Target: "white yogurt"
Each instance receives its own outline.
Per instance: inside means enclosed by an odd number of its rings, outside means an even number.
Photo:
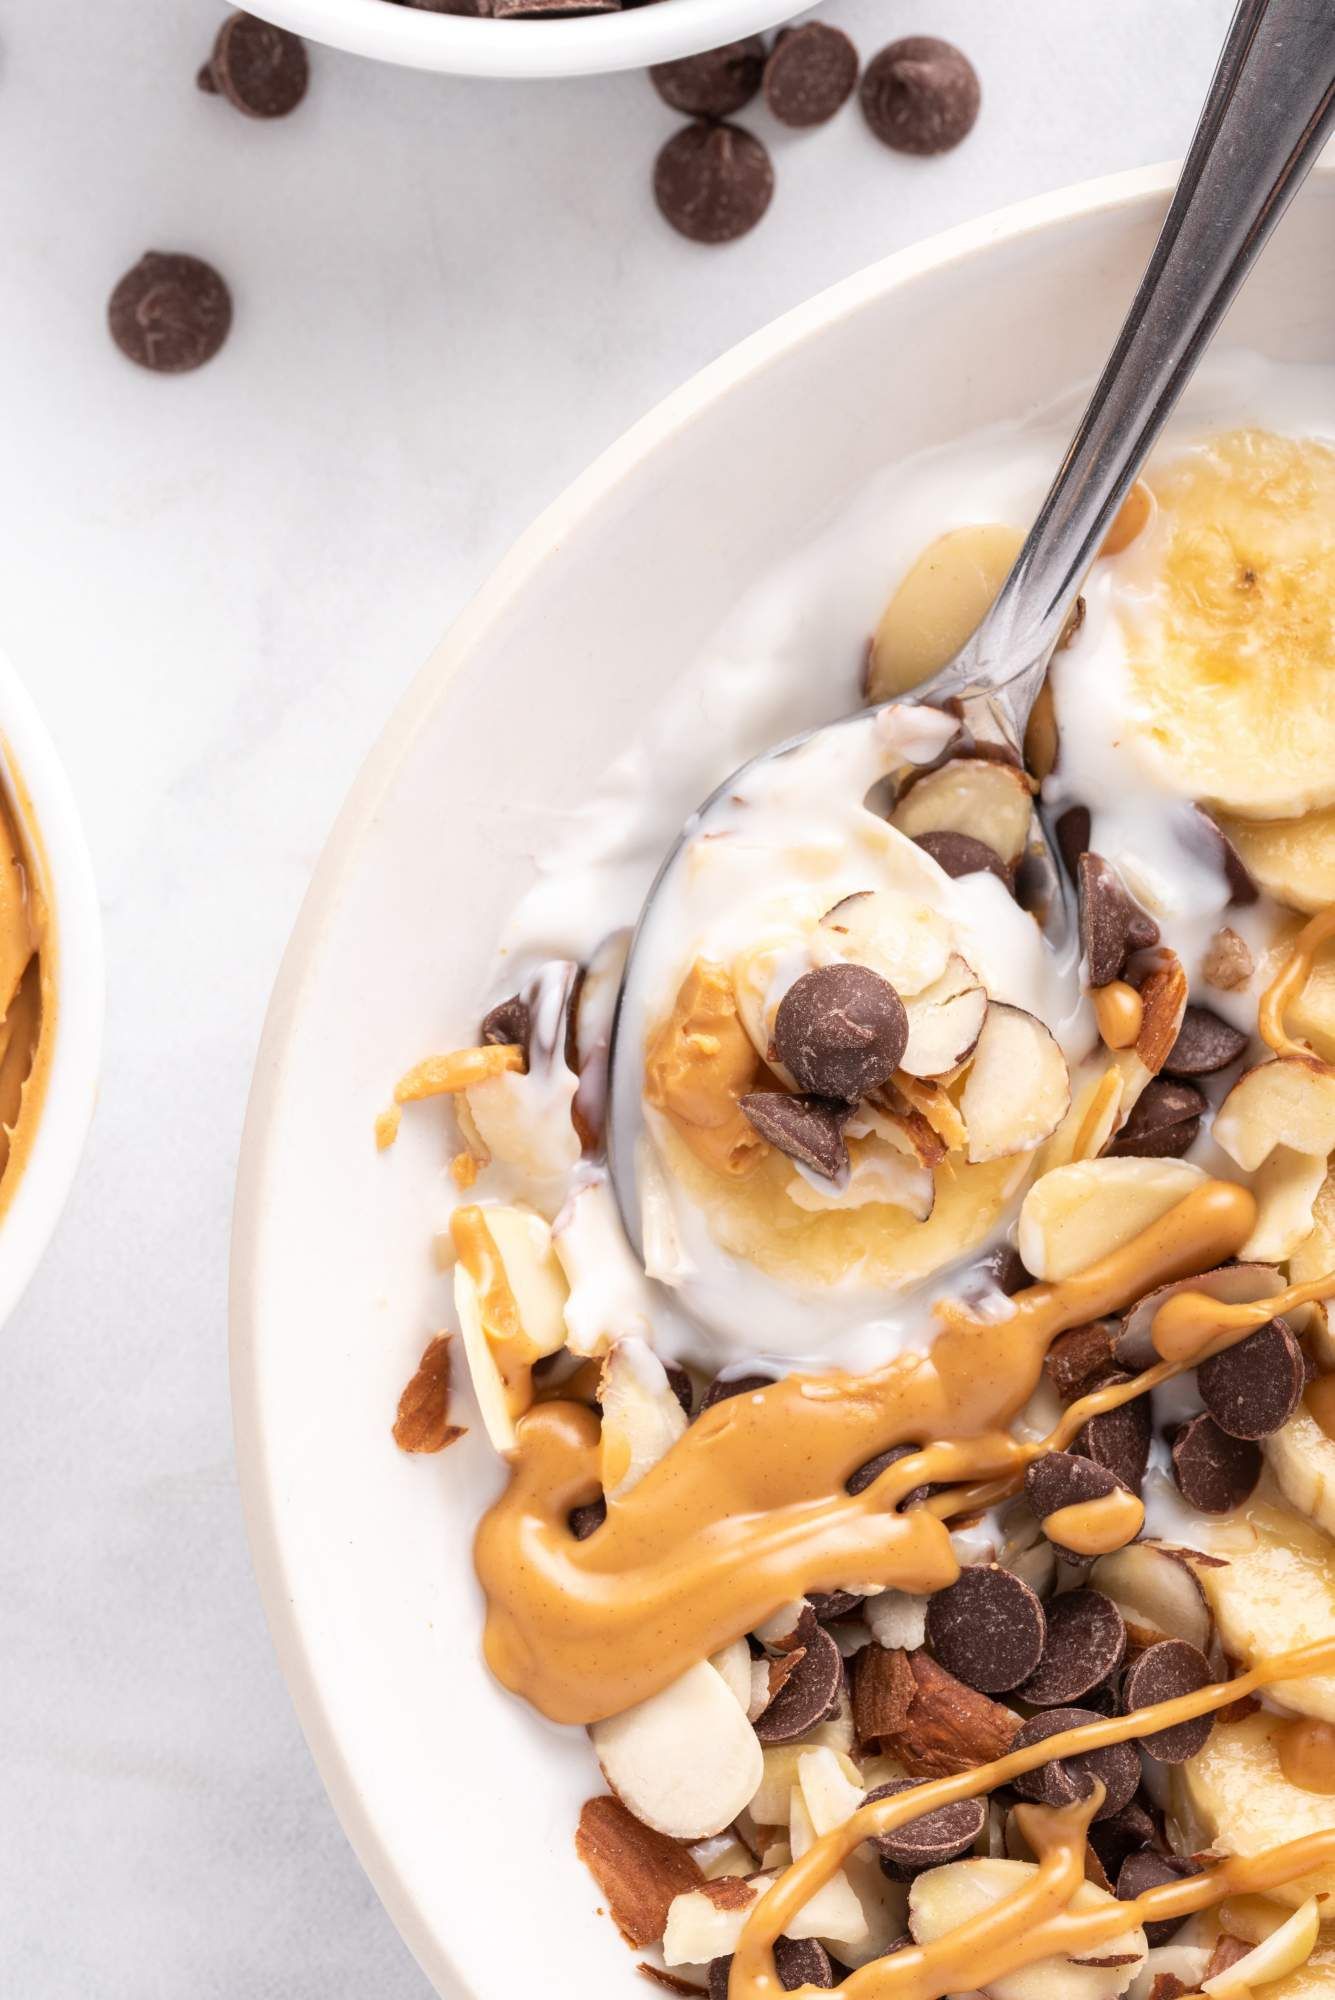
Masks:
[[[777,573],[747,593],[698,659],[689,664],[552,853],[504,931],[505,984],[550,956],[587,961],[607,935],[633,922],[661,860],[694,809],[732,771],[773,743],[857,709],[861,653],[891,590],[932,537],[973,521],[1029,522],[1068,439],[1078,395],[1032,423],[999,426],[886,471]],[[926,901],[949,919],[990,992],[1040,1016],[1073,1061],[1088,1051],[1093,1037],[1073,955],[1058,961],[999,882],[983,874],[953,882],[918,848],[908,864],[861,801],[887,762],[884,729],[858,721],[743,779],[687,845],[642,940],[642,976],[625,1030],[640,1049],[651,1017],[667,1012],[683,974],[698,955],[731,962],[749,940],[863,887],[880,861],[912,874]],[[1229,892],[1216,858],[1193,835],[1194,813],[1137,734],[1120,607],[1153,610],[1152,548],[1137,546],[1099,566],[1086,592],[1086,623],[1053,672],[1062,757],[1044,800],[1089,807],[1093,848],[1114,863],[1151,911],[1194,982],[1209,939],[1225,920],[1260,953],[1274,920],[1268,904],[1225,912]],[[899,1299],[855,1285],[802,1290],[776,1282],[719,1250],[699,1209],[660,1175],[651,1187],[650,1267],[676,1294],[654,1328],[660,1346],[718,1366],[763,1355],[870,1368],[905,1344],[923,1344],[933,1296],[959,1287],[957,1272]],[[1220,428],[1251,424],[1303,436],[1335,437],[1335,368],[1280,364],[1237,351],[1210,359],[1189,391],[1159,454]],[[1210,992],[1209,1005],[1245,1024],[1254,1019],[1255,994]],[[774,978],[782,983],[804,967],[778,952]]]

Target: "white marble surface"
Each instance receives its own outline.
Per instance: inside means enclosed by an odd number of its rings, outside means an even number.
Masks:
[[[110,957],[109,1036],[101,1105],[82,1175],[46,1265],[0,1347],[0,1990],[18,2000],[426,1999],[426,1985],[373,1899],[322,1796],[275,1667],[252,1584],[233,1475],[226,1380],[225,1277],[230,1199],[246,1086],[270,981],[321,843],[363,753],[446,622],[533,513],[648,404],[743,333],[883,251],[1016,197],[1180,151],[1229,7],[1222,0],[831,0],[866,52],[898,32],[943,32],[972,52],[984,81],[984,116],[966,147],[936,163],[905,162],[875,147],[852,110],[824,133],[776,140],[779,192],[763,228],[731,250],[706,253],[669,235],[648,198],[649,156],[675,122],[638,76],[555,85],[476,85],[376,69],[317,50],[309,101],[285,124],[255,126],[191,86],[219,13],[211,0],[9,0],[0,29],[0,411],[0,633],[42,704],[81,796],[100,877]],[[236,292],[236,331],[220,359],[190,379],[152,379],[124,363],[104,334],[104,297],[144,248],[190,249],[216,260]]]

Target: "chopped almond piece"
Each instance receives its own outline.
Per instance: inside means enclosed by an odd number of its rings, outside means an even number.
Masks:
[[[644,1826],[615,1795],[602,1795],[587,1800],[582,1808],[575,1840],[576,1850],[607,1899],[610,1915],[629,1944],[638,1949],[657,1942],[663,1937],[670,1904],[675,1896],[701,1887],[704,1879],[698,1864],[683,1843]]]
[[[1179,2000],[1190,1991],[1185,1983],[1175,1974],[1171,1972],[1156,1973],[1149,1991],[1148,2000]]]
[[[449,1423],[451,1388],[450,1334],[434,1337],[424,1351],[415,1374],[400,1396],[393,1431],[394,1440],[401,1450],[411,1453],[435,1453],[444,1449],[466,1434],[465,1428]]]
[[[1248,1956],[1253,1948],[1251,1943],[1221,1930],[1205,1973],[1205,1979],[1211,1979],[1228,1970],[1244,1957]]]
[[[878,1649],[868,1646],[857,1657],[859,1670],[854,1685],[854,1701],[864,1672],[869,1672],[872,1687],[884,1676],[882,1719],[891,1726],[881,1728],[877,1738],[878,1746],[898,1757],[910,1777],[937,1777],[976,1768],[1004,1755],[1021,1724],[1017,1714],[971,1689],[941,1667],[924,1651],[898,1656],[905,1664],[904,1668],[863,1667]],[[902,1696],[905,1668],[912,1683],[903,1720],[894,1726],[894,1710]]]
[[[1165,961],[1150,972],[1141,985],[1142,1023],[1135,1047],[1137,1055],[1152,1075],[1158,1075],[1171,1051],[1179,1033],[1188,998],[1188,981],[1181,963],[1174,954],[1168,953]]]
[[[898,1738],[907,1721],[916,1686],[907,1653],[873,1644],[861,1649],[852,1662],[852,1700],[855,1736],[861,1749],[876,1750]]]
[[[1064,1403],[1072,1401],[1096,1385],[1103,1376],[1115,1372],[1116,1366],[1113,1354],[1113,1326],[1105,1322],[1096,1321],[1061,1334],[1049,1348],[1044,1364],[1047,1375]]]

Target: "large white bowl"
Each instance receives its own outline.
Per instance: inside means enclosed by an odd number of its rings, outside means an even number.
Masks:
[[[713,48],[789,19],[810,6],[813,0],[666,0],[611,15],[549,20],[491,20],[438,14],[381,0],[260,0],[251,11],[312,39],[359,54],[410,67],[456,74],[516,79],[594,74],[637,68]]]
[[[1159,168],[1044,197],[891,258],[792,314],[711,366],[616,444],[523,538],[426,667],[358,782],[316,876],[278,981],[259,1060],[244,1142],[233,1256],[233,1375],[238,1455],[254,1555],[273,1633],[308,1738],[343,1824],[394,1919],[441,1993],[588,2000],[637,1991],[628,1959],[571,1847],[574,1806],[595,1775],[583,1740],[547,1729],[490,1683],[479,1659],[479,1603],[468,1554],[472,1527],[497,1473],[476,1433],[438,1461],[409,1461],[389,1441],[394,1402],[425,1338],[449,1313],[427,1246],[443,1168],[436,1119],[408,1118],[394,1153],[376,1156],[370,1126],[394,1076],[424,1052],[471,1031],[501,915],[531,880],[534,858],[737,598],[872,476],[906,454],[1038,406],[1097,367],[1149,249],[1172,176]],[[1238,307],[1228,336],[1294,359],[1335,356],[1335,174],[1312,180]]]
[[[12,794],[32,807],[24,828],[51,912],[50,948],[55,968],[56,1010],[50,1074],[27,1162],[0,1216],[0,1327],[9,1317],[33,1274],[59,1218],[79,1162],[95,1102],[100,1063],[104,1003],[104,968],[100,912],[92,867],[74,797],[47,730],[13,665],[0,653],[0,769]]]

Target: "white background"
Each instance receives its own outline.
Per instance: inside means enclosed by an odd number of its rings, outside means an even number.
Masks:
[[[775,314],[886,251],[1014,198],[1181,152],[1229,9],[1219,0],[830,0],[866,54],[906,31],[947,34],[972,54],[983,80],[983,116],[965,147],[936,162],[908,161],[875,145],[852,107],[823,132],[784,137],[760,114],[743,118],[774,145],[779,187],[768,219],[740,245],[703,251],[665,229],[647,191],[652,152],[677,123],[640,76],[506,87],[394,72],[316,49],[309,98],[289,120],[260,126],[192,87],[220,14],[210,0],[8,0],[0,29],[0,631],[47,716],[83,804],[101,886],[110,966],[109,1029],[102,1099],[83,1171],[45,1267],[0,1341],[0,1992],[14,2000],[427,2000],[426,1984],[375,1903],[323,1797],[274,1665],[251,1579],[231,1461],[224,1290],[230,1201],[246,1088],[269,986],[323,838],[364,752],[443,628],[519,530],[601,447],[687,374]],[[206,255],[232,283],[237,323],[222,356],[197,376],[155,379],[126,364],[105,335],[104,300],[120,272],[149,247]]]

